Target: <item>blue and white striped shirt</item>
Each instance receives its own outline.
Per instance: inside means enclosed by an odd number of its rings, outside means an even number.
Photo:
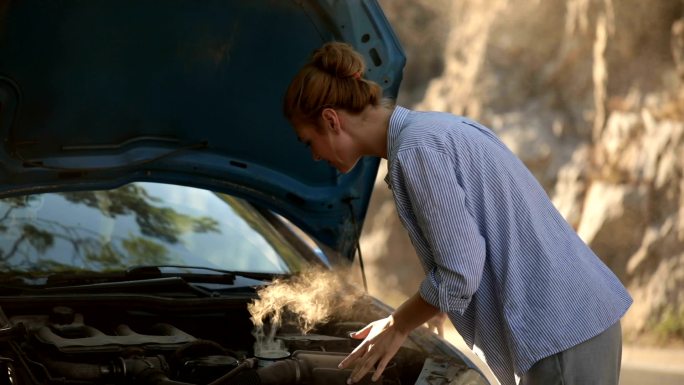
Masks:
[[[474,121],[447,113],[413,111],[397,106],[392,114],[388,135],[388,183],[392,191],[399,215],[421,260],[426,276],[420,287],[421,297],[447,314],[468,345],[477,349],[503,385],[513,384],[538,360],[569,348],[596,336],[618,321],[630,306],[632,299],[620,281],[578,236],[553,205],[543,189],[526,167],[489,129]]]

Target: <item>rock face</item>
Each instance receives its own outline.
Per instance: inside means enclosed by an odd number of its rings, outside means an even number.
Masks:
[[[399,103],[418,109],[439,110],[470,116],[491,127],[535,174],[565,218],[626,285],[636,301],[622,322],[626,337],[684,337],[684,2],[675,0],[640,1],[634,0],[464,0],[384,0],[380,1],[405,48],[408,60]],[[362,241],[370,281],[391,289],[385,299],[394,304],[414,292],[423,275],[408,239],[395,214],[391,194],[382,181],[387,169],[382,165]],[[370,286],[376,295],[381,286]]]

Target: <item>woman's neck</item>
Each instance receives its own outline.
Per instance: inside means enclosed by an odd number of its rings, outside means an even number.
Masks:
[[[362,155],[369,155],[387,159],[387,138],[390,118],[394,107],[385,107],[380,105],[378,106],[367,106],[360,114],[350,117],[352,135],[359,145]]]

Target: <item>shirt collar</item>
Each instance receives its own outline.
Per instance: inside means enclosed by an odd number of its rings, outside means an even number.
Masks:
[[[396,105],[390,117],[387,139],[387,162],[388,172],[384,179],[390,189],[391,189],[390,177],[389,173],[390,165],[394,156],[394,147],[403,126],[404,122],[410,111],[410,110],[401,106]]]

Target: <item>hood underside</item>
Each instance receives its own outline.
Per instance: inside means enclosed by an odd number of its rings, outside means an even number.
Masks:
[[[138,180],[183,184],[235,194],[283,215],[328,246],[352,258],[375,178],[379,160],[363,159],[352,172],[343,175],[324,163],[315,163],[281,114],[282,97],[290,80],[315,48],[328,40],[347,41],[365,56],[368,68],[366,76],[384,87],[385,97],[395,98],[406,58],[376,1],[243,0],[239,1],[141,0],[107,1],[103,0],[47,2],[38,0],[10,1],[0,3],[0,138],[0,197],[49,191],[107,188]]]

